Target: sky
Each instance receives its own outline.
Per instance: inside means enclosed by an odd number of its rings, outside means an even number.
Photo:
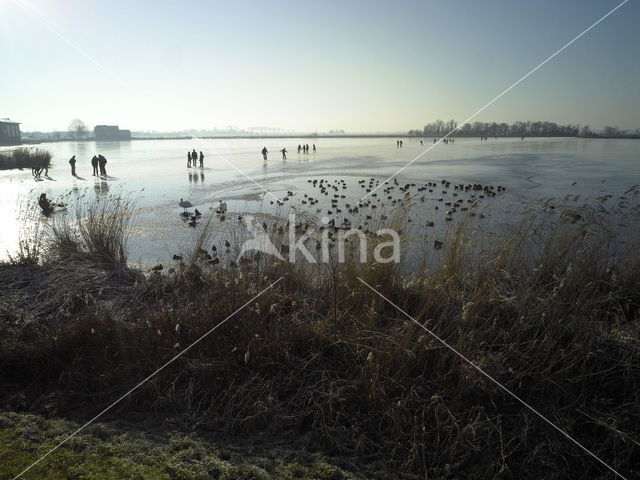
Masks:
[[[21,122],[22,131],[66,130],[71,120],[78,117],[91,128],[97,124],[115,124],[131,130],[179,131],[189,129],[270,127],[290,131],[405,132],[437,119],[461,122],[623,1],[601,0],[509,0],[389,1],[367,0],[180,1],[0,0],[0,116]],[[550,120],[558,123],[587,124],[596,130],[608,125],[629,129],[640,128],[640,0],[631,0],[472,120],[483,121]]]

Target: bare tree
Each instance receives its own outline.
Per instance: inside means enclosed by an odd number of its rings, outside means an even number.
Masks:
[[[80,139],[86,137],[87,133],[88,133],[88,129],[86,125],[81,119],[75,119],[70,122],[68,129],[75,135],[76,139]]]

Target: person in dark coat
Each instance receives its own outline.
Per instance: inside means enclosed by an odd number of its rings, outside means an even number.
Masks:
[[[91,159],[91,163],[93,171],[92,175],[95,176],[99,175],[98,174],[98,162],[99,164],[98,158],[95,154]]]
[[[101,154],[99,155],[98,156],[98,162],[100,169],[100,175],[105,176],[107,175],[106,169],[107,159]]]
[[[75,165],[76,167],[76,161],[75,154],[74,157],[73,155],[69,161],[70,166],[71,164],[71,170],[72,176],[76,176]]]
[[[45,193],[42,193],[39,198],[38,204],[42,210],[43,214],[46,216],[50,215],[53,211],[53,206],[50,200],[48,199],[47,198]]]
[[[188,150],[187,152],[187,166],[188,168],[191,167],[191,154]]]
[[[203,168],[204,156],[203,152],[201,150],[199,153],[199,165],[202,169]]]

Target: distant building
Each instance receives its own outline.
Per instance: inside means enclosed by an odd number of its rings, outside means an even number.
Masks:
[[[120,130],[118,126],[100,125],[94,126],[94,134],[96,141],[112,141],[129,140],[131,136],[130,130]]]
[[[20,132],[19,123],[10,121],[7,119],[3,119],[5,120],[0,120],[0,145],[16,145],[21,143],[21,136]]]

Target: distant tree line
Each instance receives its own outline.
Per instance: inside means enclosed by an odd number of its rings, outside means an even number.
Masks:
[[[577,125],[560,125],[554,122],[542,121],[519,121],[511,124],[492,122],[480,122],[466,123],[452,134],[459,137],[487,136],[492,137],[574,137],[578,136],[591,137],[637,137],[640,133],[640,129],[632,133],[617,128],[608,126],[600,133],[593,132],[588,125],[581,127]],[[407,133],[411,136],[441,137],[454,130],[458,125],[455,120],[447,121],[437,120],[426,125],[420,130],[411,130]]]
[[[604,128],[601,132],[597,133],[592,131],[588,126],[584,126],[581,130],[579,136],[584,137],[594,137],[617,138],[640,138],[640,129],[636,129],[632,132],[625,130],[620,130],[618,127],[606,126]]]

